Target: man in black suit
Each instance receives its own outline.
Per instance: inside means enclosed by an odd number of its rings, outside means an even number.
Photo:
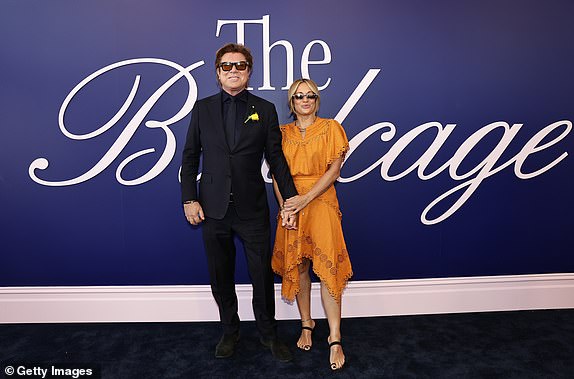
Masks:
[[[215,65],[217,78],[222,90],[217,94],[197,101],[193,109],[182,160],[181,179],[182,199],[187,220],[193,225],[202,224],[204,245],[206,251],[212,291],[218,306],[224,333],[216,347],[215,357],[224,358],[232,356],[239,338],[239,319],[234,275],[235,269],[235,247],[232,236],[238,235],[243,242],[253,289],[253,309],[262,344],[271,349],[273,356],[282,361],[290,361],[292,357],[288,347],[277,338],[275,314],[274,286],[271,259],[269,211],[265,185],[261,172],[262,157],[266,157],[284,200],[297,195],[281,145],[281,137],[276,110],[273,104],[246,91],[251,73],[253,60],[249,49],[239,44],[227,44],[217,51]],[[202,170],[198,196],[196,181],[201,155],[203,155]]]

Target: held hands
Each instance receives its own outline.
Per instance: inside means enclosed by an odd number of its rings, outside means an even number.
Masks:
[[[283,209],[281,209],[280,214],[282,220],[281,225],[282,223],[282,226],[289,230],[296,230],[297,228],[297,223],[298,215],[294,213],[289,213],[287,212]]]
[[[307,206],[310,201],[307,197],[306,195],[296,195],[286,200],[283,205],[283,210],[288,213],[291,214],[295,214],[297,213]]]
[[[199,202],[193,201],[192,203],[184,204],[184,211],[186,218],[190,224],[195,225],[199,225],[205,218],[204,213],[201,206]]]
[[[303,195],[297,195],[288,199],[284,202],[281,210],[282,226],[288,229],[297,229],[298,212],[304,208],[310,201],[307,196]]]

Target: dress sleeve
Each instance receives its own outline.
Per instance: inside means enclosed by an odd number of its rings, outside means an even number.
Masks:
[[[335,160],[340,157],[344,158],[346,153],[349,149],[349,145],[347,137],[345,132],[342,126],[338,121],[334,120],[330,120],[329,132],[327,161],[327,165],[329,165]]]

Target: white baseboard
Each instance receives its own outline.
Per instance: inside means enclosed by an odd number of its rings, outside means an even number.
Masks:
[[[553,274],[417,279],[350,282],[343,296],[343,317],[356,317],[521,310],[569,308],[574,308],[574,273]],[[217,308],[208,285],[193,286],[116,286],[40,287],[0,287],[0,323],[65,323],[88,322],[168,322],[219,321]],[[240,319],[253,320],[250,285],[237,285]],[[276,319],[299,319],[296,305],[291,305],[281,301],[280,286],[276,284]],[[325,318],[321,305],[319,283],[314,283],[312,287],[312,317]]]

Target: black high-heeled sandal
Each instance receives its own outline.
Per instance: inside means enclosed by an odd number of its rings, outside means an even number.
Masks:
[[[337,368],[336,363],[332,362],[330,362],[330,369],[334,371],[342,369],[344,366],[344,362],[343,365],[341,367]],[[342,345],[341,341],[333,341],[329,343],[329,349],[334,346],[337,345],[343,346]]]
[[[313,336],[314,327],[304,326],[302,326],[302,330],[309,330],[311,333],[311,340]],[[308,351],[311,349],[311,345],[304,345],[302,350]],[[312,321],[312,319],[307,319],[309,320],[302,320],[302,322]]]

